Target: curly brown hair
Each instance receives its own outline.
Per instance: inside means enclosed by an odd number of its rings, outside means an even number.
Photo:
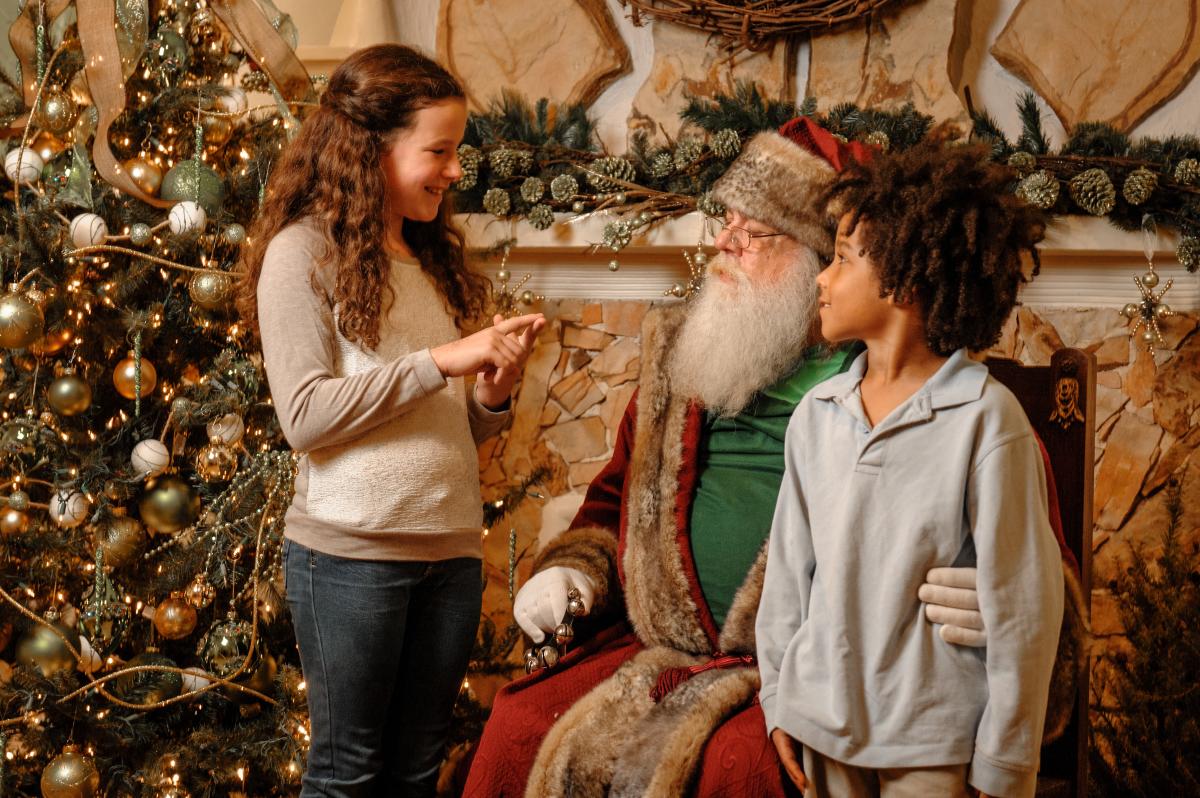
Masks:
[[[924,318],[928,347],[938,355],[948,355],[960,348],[983,350],[997,342],[1005,322],[1016,302],[1019,285],[1027,280],[1022,271],[1022,253],[1029,252],[1035,276],[1041,267],[1036,246],[1044,237],[1046,223],[1044,214],[1015,197],[1011,192],[1012,170],[989,162],[985,149],[926,143],[898,153],[877,156],[868,164],[855,164],[841,174],[825,195],[831,209],[838,215],[849,214],[848,230],[852,232],[863,222],[861,236],[881,284],[881,296],[919,305]]]
[[[373,349],[379,344],[379,326],[386,293],[388,303],[394,301],[388,281],[390,262],[385,249],[387,187],[381,161],[395,134],[413,125],[415,112],[443,100],[465,97],[460,83],[441,66],[410,47],[386,43],[354,52],[333,72],[319,106],[307,117],[272,169],[260,215],[254,223],[243,255],[237,307],[248,329],[258,335],[257,287],[267,246],[282,229],[303,219],[315,224],[325,238],[325,252],[320,254],[321,266],[333,271],[333,302],[339,305],[338,330],[347,339]],[[445,198],[435,219],[426,223],[404,218],[401,236],[439,288],[460,327],[481,313],[487,296],[487,279],[465,267],[463,234],[451,223],[450,200]]]

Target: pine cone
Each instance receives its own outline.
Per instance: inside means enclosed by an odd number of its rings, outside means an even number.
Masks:
[[[587,177],[588,182],[599,191],[613,191],[621,189],[620,185],[606,178],[614,178],[628,182],[633,182],[636,176],[636,171],[631,161],[619,156],[600,157],[592,162]]]
[[[741,151],[741,140],[737,131],[730,128],[723,128],[713,135],[710,146],[714,153],[720,158],[727,160],[733,160]]]
[[[1030,174],[1020,182],[1015,192],[1018,197],[1029,204],[1040,209],[1045,210],[1052,208],[1057,202],[1060,189],[1059,181],[1049,172],[1045,170],[1040,170]]]
[[[632,232],[629,226],[624,222],[619,221],[615,222],[611,222],[605,226],[603,233],[602,244],[615,252],[619,251],[630,243],[632,236]]]
[[[483,199],[483,207],[489,212],[498,217],[502,217],[509,213],[511,206],[511,198],[506,190],[498,188],[492,188],[487,191]]]
[[[1077,175],[1070,180],[1070,193],[1076,204],[1092,215],[1101,216],[1110,212],[1115,205],[1116,191],[1111,180],[1105,171],[1099,168],[1091,168]]]
[[[1019,176],[1023,178],[1031,174],[1036,168],[1037,163],[1034,155],[1028,152],[1022,151],[1018,151],[1010,155],[1007,162],[1009,166],[1016,170]]]
[[[493,174],[496,178],[503,179],[509,178],[517,171],[519,156],[517,151],[506,148],[499,148],[492,151],[489,155],[489,162]]]
[[[671,175],[675,170],[673,156],[669,151],[663,150],[655,155],[652,159],[651,164],[651,173],[653,177],[661,179]]]
[[[1200,182],[1200,161],[1190,158],[1186,158],[1181,160],[1177,165],[1174,174],[1175,181],[1184,185],[1195,185]]]
[[[674,155],[674,165],[677,170],[683,170],[700,158],[703,153],[704,146],[702,142],[697,139],[690,138],[681,140],[677,143]]]
[[[891,144],[890,138],[884,131],[876,130],[867,135],[865,141],[869,144],[878,147],[881,151],[886,152],[890,150]]]
[[[545,192],[545,184],[539,177],[528,177],[523,182],[520,188],[520,193],[523,199],[530,204],[537,203],[543,196]]]
[[[1122,193],[1127,202],[1135,206],[1141,205],[1150,198],[1157,186],[1158,182],[1158,175],[1145,167],[1139,167],[1128,175],[1123,186]]]
[[[462,166],[463,175],[453,184],[452,188],[457,191],[467,191],[474,188],[478,182],[478,166],[474,166],[468,167],[465,163]]]
[[[727,210],[724,205],[718,201],[714,199],[711,193],[705,193],[697,201],[697,209],[709,217],[722,218]]]
[[[483,155],[479,149],[469,144],[462,144],[458,147],[457,154],[461,166],[465,171],[469,167],[477,171],[482,161]]]
[[[551,181],[550,188],[551,194],[554,200],[561,202],[566,202],[571,200],[579,191],[579,186],[577,180],[572,176],[568,174],[560,174]]]
[[[552,209],[547,204],[537,204],[528,212],[528,221],[535,229],[544,230],[553,225],[554,221],[554,217]]]
[[[1196,272],[1200,265],[1200,238],[1192,236],[1184,236],[1181,239],[1176,252],[1177,258],[1181,264],[1190,272]]]

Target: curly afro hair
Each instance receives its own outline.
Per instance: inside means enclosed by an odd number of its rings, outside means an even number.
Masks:
[[[985,149],[927,143],[893,154],[878,156],[869,163],[851,165],[828,190],[825,198],[836,215],[849,214],[849,232],[864,222],[861,235],[881,283],[881,296],[919,305],[923,312],[928,346],[943,357],[962,347],[982,351],[995,343],[1016,301],[1019,285],[1026,280],[1022,270],[1021,252],[1029,252],[1037,275],[1040,265],[1036,245],[1043,239],[1046,223],[1044,214],[1011,194],[1012,170],[988,162]]]

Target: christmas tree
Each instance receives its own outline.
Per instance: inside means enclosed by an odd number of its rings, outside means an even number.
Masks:
[[[1112,796],[1179,796],[1200,794],[1200,686],[1196,676],[1200,671],[1200,574],[1194,565],[1196,552],[1186,550],[1181,540],[1182,490],[1177,482],[1168,488],[1167,505],[1169,520],[1162,538],[1162,552],[1156,557],[1135,549],[1130,565],[1113,584],[1129,646],[1118,653],[1107,655],[1097,703],[1093,709],[1091,781],[1093,794]]]
[[[288,44],[290,21],[270,7],[194,0],[75,0],[28,0],[11,29],[16,62],[0,82],[0,112],[6,125],[6,196],[0,204],[0,489],[0,794],[74,796],[295,795],[308,739],[303,684],[280,588],[279,544],[295,460],[279,433],[259,360],[232,310],[233,273],[274,157],[312,99],[313,86]],[[246,90],[264,98],[254,108]]]

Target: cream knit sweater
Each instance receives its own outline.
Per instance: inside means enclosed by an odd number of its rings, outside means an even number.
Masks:
[[[283,229],[267,247],[257,293],[264,361],[273,400],[286,439],[302,456],[293,503],[285,516],[287,537],[312,549],[352,559],[431,560],[481,556],[481,508],[476,443],[499,430],[508,414],[491,412],[466,395],[463,378],[444,379],[428,350],[460,336],[437,287],[415,260],[393,260],[390,283],[395,298],[381,320],[379,346],[371,352],[347,340],[338,332],[329,272],[320,266],[324,239],[310,224],[296,224]]]

